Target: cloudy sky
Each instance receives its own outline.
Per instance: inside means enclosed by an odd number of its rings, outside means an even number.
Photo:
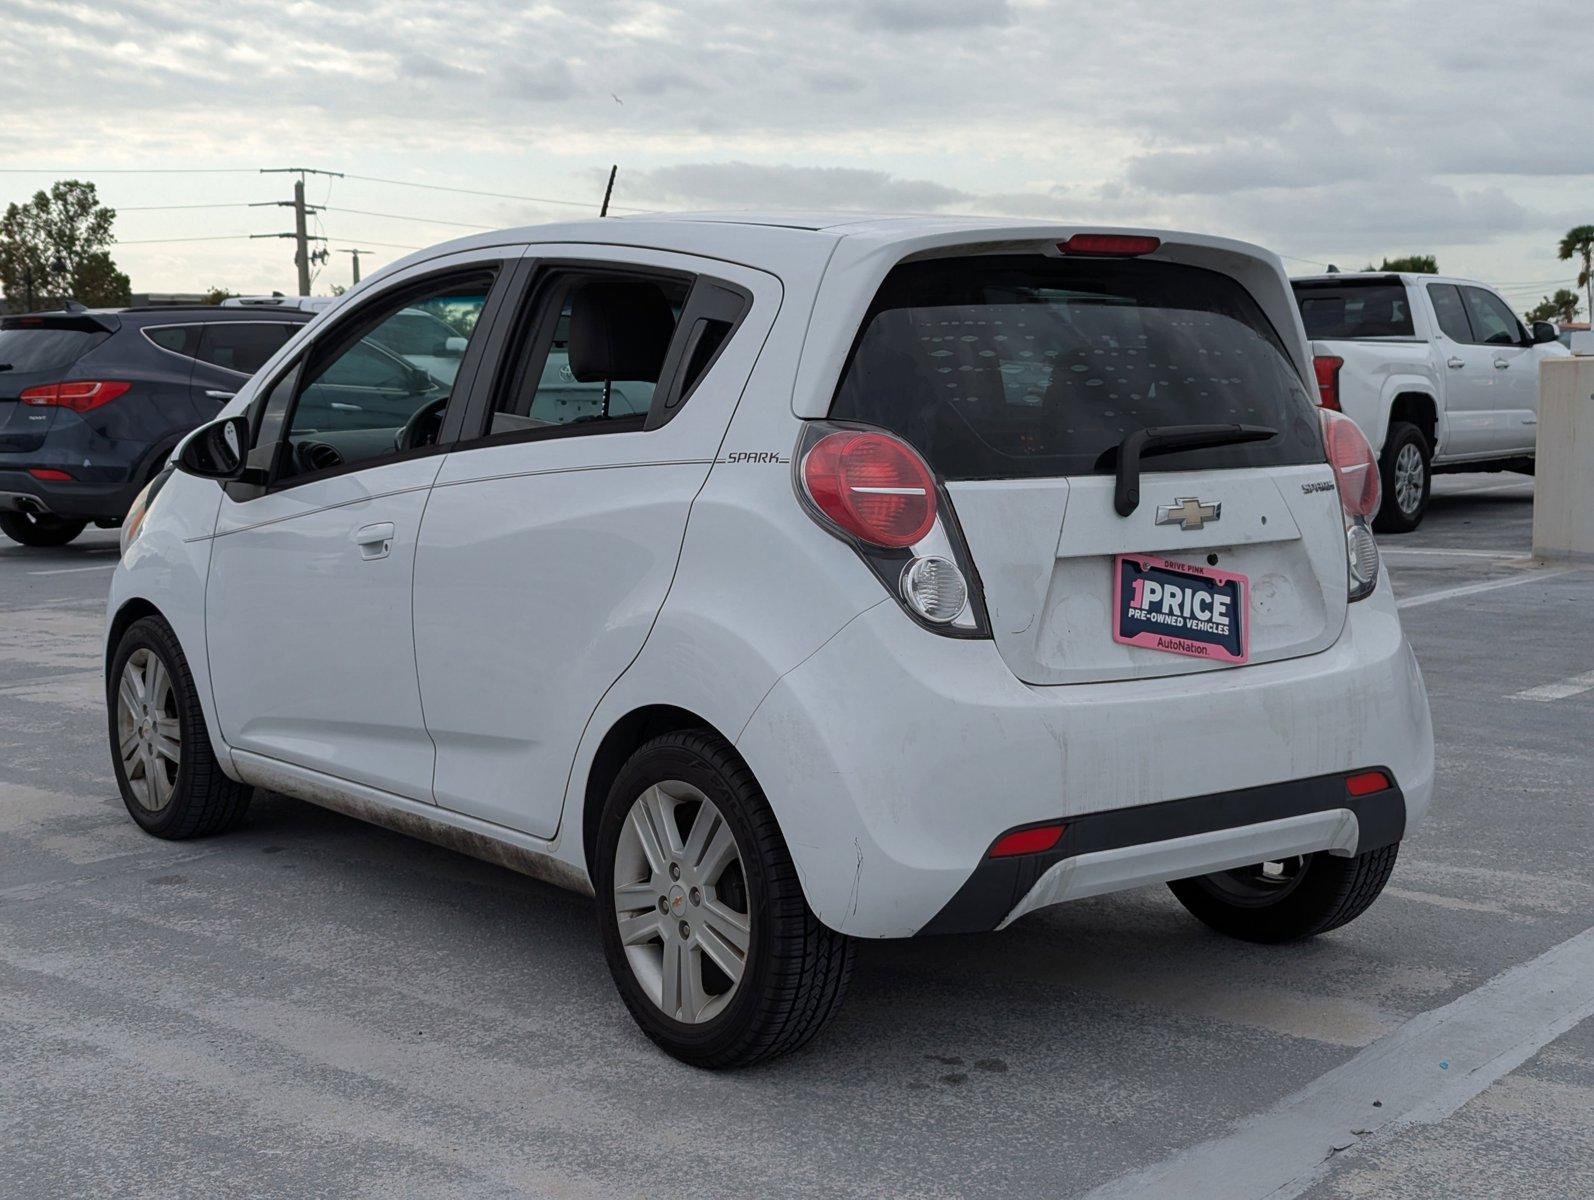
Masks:
[[[1589,6],[1568,1],[1296,4],[1290,0],[1114,0],[820,0],[782,5],[751,0],[468,0],[339,4],[305,0],[118,0],[116,5],[0,0],[0,202],[20,199],[66,173],[93,179],[119,213],[117,257],[138,290],[294,288],[290,242],[246,238],[292,228],[287,210],[246,206],[287,197],[292,177],[258,173],[261,167],[312,166],[345,174],[310,182],[331,249],[369,248],[371,265],[475,228],[528,223],[595,209],[609,162],[621,164],[615,203],[628,209],[792,207],[986,213],[1192,228],[1257,240],[1290,257],[1297,273],[1329,261],[1351,269],[1387,253],[1436,252],[1443,269],[1500,283],[1519,308],[1574,277],[1554,253],[1561,232],[1594,219],[1594,72],[1588,65]],[[335,252],[314,290],[348,280],[349,256]]]

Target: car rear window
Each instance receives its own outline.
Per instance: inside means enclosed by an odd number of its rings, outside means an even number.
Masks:
[[[1155,470],[1283,465],[1321,461],[1323,452],[1312,400],[1261,309],[1238,282],[1222,274],[1183,265],[1143,260],[1056,259],[1040,256],[982,256],[906,263],[891,272],[871,306],[839,384],[830,416],[891,429],[915,446],[944,479],[1004,479],[1110,472],[1119,442],[1139,428],[1180,424],[1238,423],[1273,427],[1279,435],[1265,441],[1158,456],[1146,465]]]
[[[1316,339],[1339,339],[1346,340],[1385,337],[1412,337],[1414,330],[1406,287],[1397,281],[1324,286],[1315,284],[1295,286],[1295,290],[1307,336]]]
[[[18,374],[64,369],[108,337],[108,332],[61,328],[39,327],[20,328],[0,327],[0,370],[14,371]]]

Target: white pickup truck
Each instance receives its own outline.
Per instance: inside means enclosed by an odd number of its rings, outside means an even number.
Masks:
[[[1333,273],[1291,280],[1310,340],[1321,403],[1354,419],[1380,457],[1384,499],[1374,527],[1385,532],[1408,532],[1419,525],[1428,503],[1432,473],[1454,470],[1534,470],[1540,361],[1570,353],[1558,341],[1555,326],[1543,321],[1527,330],[1506,302],[1486,285],[1437,275],[1377,273]]]

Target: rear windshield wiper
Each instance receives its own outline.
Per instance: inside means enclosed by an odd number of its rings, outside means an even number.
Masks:
[[[1191,424],[1143,428],[1130,433],[1116,447],[1106,450],[1098,461],[1098,469],[1104,469],[1116,460],[1114,507],[1120,516],[1127,517],[1137,509],[1139,502],[1140,459],[1144,456],[1171,453],[1184,450],[1240,444],[1266,440],[1278,435],[1278,430],[1267,426],[1232,424]]]

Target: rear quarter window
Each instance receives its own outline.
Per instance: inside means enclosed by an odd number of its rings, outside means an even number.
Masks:
[[[1118,443],[1138,428],[1182,424],[1233,423],[1269,426],[1279,432],[1268,441],[1159,456],[1149,470],[1283,465],[1321,461],[1323,453],[1312,399],[1259,306],[1235,279],[1203,269],[1148,260],[1053,259],[1041,256],[988,256],[909,263],[892,270],[868,312],[835,394],[830,416],[889,429],[911,442],[946,479],[1003,479],[1111,472]]]

